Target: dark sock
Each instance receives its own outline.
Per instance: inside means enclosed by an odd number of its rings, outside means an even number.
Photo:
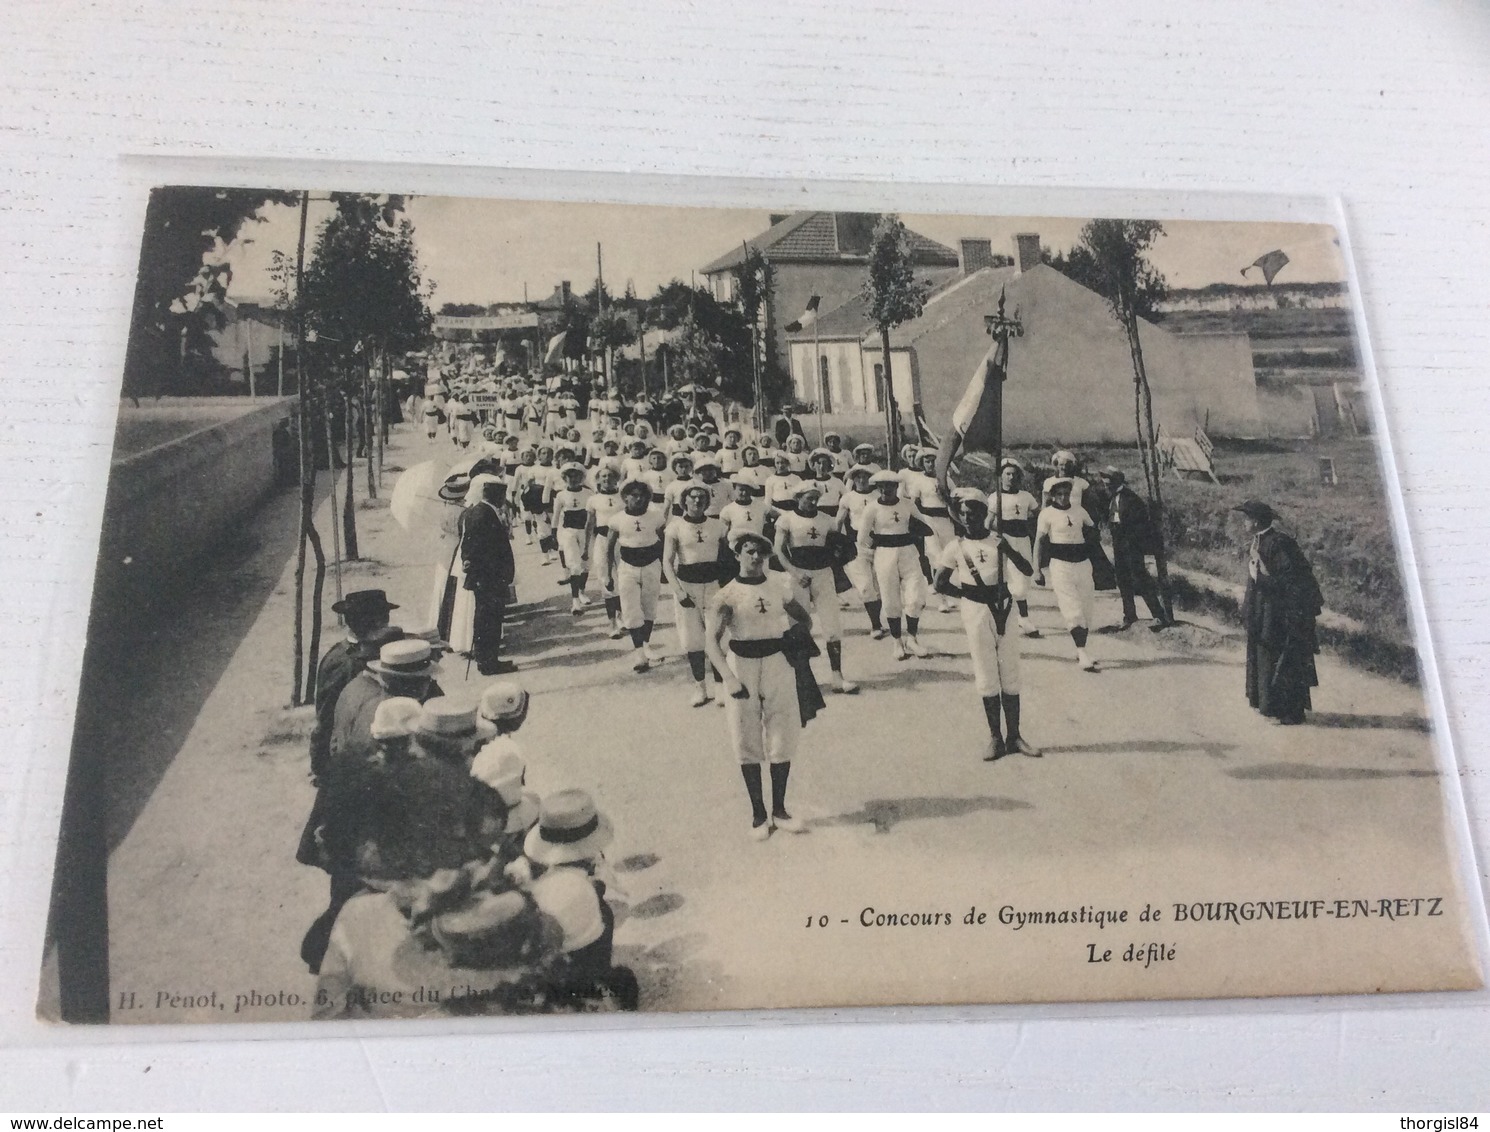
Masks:
[[[1019,694],[1002,694],[1000,698],[1006,723],[1008,739],[1011,745],[1021,737],[1020,718],[1021,702]]]
[[[1003,736],[1000,715],[1000,700],[998,696],[984,696],[982,700],[983,707],[991,735],[995,740],[1002,740]]]
[[[772,798],[772,813],[777,816],[786,817],[790,816],[785,806],[786,789],[791,766],[790,762],[769,763]]]
[[[701,651],[692,651],[686,654],[688,662],[694,681],[703,682],[706,676],[705,653]]]
[[[628,629],[632,641],[634,649],[641,649],[646,641],[643,629]]]
[[[1070,630],[1070,634],[1073,641],[1078,649],[1084,649],[1088,636],[1088,630],[1084,627],[1078,627]]]
[[[761,767],[760,763],[744,763],[740,767],[752,807],[754,825],[759,826],[769,819],[769,815],[765,807]]]
[[[1019,600],[1016,603],[1019,614],[1022,618],[1028,618],[1029,614],[1028,600]]]
[[[609,618],[613,619],[619,615],[620,605],[618,597],[607,597],[603,600],[606,613]]]
[[[919,617],[913,617],[907,616],[905,620],[907,632],[910,636],[915,637],[918,635],[919,621]]]
[[[882,627],[881,622],[881,616],[882,602],[877,600],[873,601],[865,602],[865,610],[870,622],[872,629],[877,631]]]
[[[888,617],[886,619],[891,636],[898,640],[902,637],[901,620],[899,617]]]
[[[575,575],[570,578],[569,583],[572,595],[576,599],[579,597],[583,587],[579,576]]]
[[[640,631],[642,635],[641,640],[645,643],[650,641],[654,625],[652,621],[646,621]]]
[[[711,662],[709,667],[715,681],[719,683],[724,683],[724,678],[717,668]]]
[[[831,670],[841,675],[842,669],[842,646],[841,641],[828,641],[825,646]]]
[[[579,590],[577,596],[582,595],[588,583],[589,574],[587,570],[578,574]]]

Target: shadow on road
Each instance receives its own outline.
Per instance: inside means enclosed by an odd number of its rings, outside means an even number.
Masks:
[[[876,833],[887,833],[900,822],[931,819],[954,818],[982,812],[1009,812],[1034,808],[1030,802],[1002,796],[980,796],[976,797],[919,797],[867,801],[859,811],[817,819],[809,823],[815,827],[873,825]]]
[[[1395,770],[1361,767],[1323,767],[1297,763],[1279,763],[1227,769],[1226,774],[1240,780],[1291,781],[1351,781],[1402,778],[1436,778],[1439,772],[1429,769],[1407,769]]]
[[[1307,721],[1309,725],[1328,728],[1345,729],[1380,729],[1414,731],[1425,734],[1430,733],[1431,727],[1428,719],[1412,714],[1352,714],[1332,712],[1310,712]]]
[[[969,684],[971,680],[966,673],[926,667],[913,666],[910,661],[883,675],[868,676],[857,680],[861,687],[866,689],[882,687],[901,689],[913,689],[922,684],[945,683]]]
[[[1104,669],[1113,670],[1141,669],[1171,666],[1188,666],[1205,665],[1231,667],[1242,667],[1243,662],[1207,655],[1167,655],[1143,658],[1099,658]]]
[[[1045,746],[1044,754],[1159,754],[1202,753],[1212,758],[1225,758],[1229,752],[1235,749],[1235,744],[1221,742],[1148,740],[1140,739],[1059,746]]]

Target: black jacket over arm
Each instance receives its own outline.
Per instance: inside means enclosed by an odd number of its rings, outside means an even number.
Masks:
[[[466,589],[475,590],[508,586],[514,581],[515,567],[509,531],[494,509],[486,503],[478,503],[466,510],[460,518],[461,552]]]

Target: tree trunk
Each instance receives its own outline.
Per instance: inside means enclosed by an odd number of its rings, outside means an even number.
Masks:
[[[377,498],[376,470],[374,466],[374,447],[373,406],[370,356],[365,350],[363,356],[361,402],[362,406],[361,417],[360,441],[362,450],[367,463],[367,494],[369,499]]]
[[[357,541],[354,489],[355,480],[353,460],[353,434],[354,420],[352,394],[345,394],[345,436],[347,455],[347,470],[345,500],[343,511],[343,540],[347,561],[357,561],[360,557]]]
[[[889,326],[881,325],[882,361],[885,400],[886,464],[887,469],[894,470],[899,467],[899,449],[898,414],[893,386]]]
[[[309,542],[315,553],[316,567],[312,593],[311,618],[311,633],[307,657],[304,703],[314,703],[318,675],[319,652],[322,628],[324,583],[326,574],[326,559],[319,534],[313,525],[308,530]]]
[[[1147,375],[1136,315],[1130,305],[1126,312],[1125,323],[1128,334],[1137,390],[1136,398],[1141,404],[1142,429],[1139,435],[1140,446],[1145,452],[1145,472],[1149,497],[1150,521],[1157,535],[1154,554],[1159,595],[1166,619],[1174,619],[1167,563],[1167,553],[1164,535],[1164,517],[1160,470],[1151,389]]]
[[[296,316],[296,376],[299,407],[299,463],[301,498],[295,584],[295,610],[292,706],[301,706],[300,691],[304,674],[303,663],[304,572],[307,540],[313,529],[313,500],[315,469],[310,416],[310,407],[303,370],[304,311],[301,303],[304,251],[307,224],[308,192],[302,193],[296,266],[295,292]],[[281,395],[283,391],[283,336],[281,332],[280,349]]]

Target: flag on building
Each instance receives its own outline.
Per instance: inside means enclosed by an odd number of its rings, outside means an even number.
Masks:
[[[994,344],[975,369],[966,391],[953,413],[952,429],[962,439],[962,448],[992,452],[1000,434],[1000,402],[997,384],[1005,379],[1007,366],[1007,340]]]
[[[1242,268],[1241,274],[1245,277],[1248,271],[1254,268],[1260,269],[1264,277],[1266,285],[1270,287],[1276,275],[1291,261],[1282,250],[1274,250],[1260,257],[1247,267]]]
[[[790,333],[798,333],[805,329],[810,328],[817,318],[821,297],[814,293],[809,299],[802,315],[796,320],[786,325],[785,330]]]

